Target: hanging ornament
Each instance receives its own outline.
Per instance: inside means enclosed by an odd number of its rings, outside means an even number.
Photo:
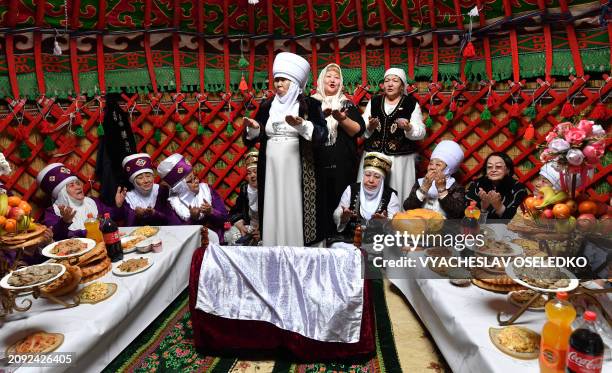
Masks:
[[[524,116],[534,119],[537,115],[537,111],[534,103],[528,107],[523,111]]]
[[[49,122],[46,119],[42,119],[40,123],[40,130],[42,133],[46,133],[50,131],[50,126]]]
[[[608,116],[608,111],[606,107],[602,102],[598,102],[595,107],[591,112],[589,116],[590,119],[597,120],[606,120]]]
[[[50,135],[47,135],[44,140],[43,150],[48,153],[52,152],[56,149],[56,145],[52,138],[51,139]]]
[[[455,100],[452,100],[452,101],[450,105],[450,111],[451,111],[455,112],[457,109],[457,104]]]
[[[80,138],[81,138],[85,137],[85,133],[84,129],[82,125],[80,125],[76,127],[75,131],[75,135]]]
[[[476,56],[475,49],[473,43],[470,41],[468,41],[462,52],[463,57],[467,58],[471,58]]]
[[[562,118],[568,119],[572,118],[575,114],[575,112],[574,108],[570,102],[568,101],[566,101],[566,102],[563,106],[560,114]]]
[[[178,134],[186,132],[183,126],[179,121],[175,126],[175,132]]]
[[[197,135],[199,136],[203,135],[205,131],[204,128],[201,123],[198,123],[197,130]]]
[[[473,23],[472,17],[478,17],[479,15],[478,6],[473,7],[468,14],[470,18],[469,21],[469,25],[468,32],[465,38],[466,43],[463,49],[462,53],[463,57],[467,58],[471,58],[476,56],[475,49],[473,44],[471,40],[472,27]]]
[[[487,100],[487,107],[491,108],[496,106],[496,104],[497,104],[495,99],[494,96],[490,95],[488,95]]]
[[[487,107],[486,105],[480,115],[481,120],[486,121],[490,120],[492,116],[490,111],[487,104]]]
[[[20,158],[25,159],[23,160],[30,158],[32,153],[31,154],[31,149],[30,149],[25,141],[22,141],[19,147],[19,154]]]
[[[74,118],[73,123],[74,125],[78,125],[82,124],[83,121],[82,116],[78,110],[78,108],[75,114],[74,113]]]
[[[535,134],[535,129],[532,123],[529,123],[529,125],[525,131],[524,136],[524,137],[527,141],[531,141],[534,138]]]
[[[100,137],[104,136],[105,133],[104,128],[102,122],[99,122],[96,132],[97,132],[97,136]]]
[[[513,119],[509,122],[508,129],[513,135],[516,135],[518,131],[519,126],[516,120],[514,119]]]
[[[439,111],[438,107],[431,105],[433,106],[430,106],[429,110],[429,114],[430,116],[437,115]]]
[[[241,80],[239,84],[239,90],[244,92],[244,91],[248,90],[248,85],[244,77],[244,75],[242,75],[241,78]]]
[[[153,137],[158,144],[161,142],[161,131],[158,127],[157,129],[155,129]]]
[[[226,134],[231,137],[234,133],[234,130],[232,125],[231,122],[228,122],[226,129]]]
[[[53,47],[53,55],[57,56],[61,56],[62,54],[62,50],[60,45],[57,39],[59,35],[59,33],[57,29],[55,31],[56,33],[54,38]]]
[[[446,120],[451,121],[453,120],[454,116],[453,112],[449,110],[445,115]]]
[[[244,69],[248,68],[249,66],[249,62],[244,56],[242,53],[242,47],[241,49],[241,56],[238,62],[238,64],[239,68]],[[241,40],[241,44],[242,46],[242,42]]]
[[[519,117],[520,115],[520,108],[518,104],[519,103],[514,102],[511,106],[511,108],[509,112],[509,115],[512,117]]]
[[[426,119],[425,124],[427,128],[431,128],[433,124],[433,120],[430,114]]]
[[[259,0],[248,0],[248,4],[253,5],[257,5],[259,2]]]

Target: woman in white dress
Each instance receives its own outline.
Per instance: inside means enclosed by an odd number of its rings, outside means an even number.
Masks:
[[[418,150],[416,141],[421,140],[425,137],[426,131],[420,107],[416,100],[411,96],[407,95],[407,80],[404,70],[397,68],[390,68],[384,74],[384,95],[375,95],[367,105],[363,115],[366,124],[365,139],[365,152],[380,152],[390,157],[393,163],[392,168],[388,177],[389,186],[397,191],[400,201],[406,200],[415,182],[415,161]],[[362,166],[359,173],[358,182],[363,178]]]
[[[247,146],[260,141],[260,154],[258,164],[258,198],[260,217],[260,228],[264,246],[300,246],[316,244],[323,240],[324,232],[323,221],[324,217],[323,198],[323,186],[320,179],[317,179],[313,156],[317,146],[324,144],[329,134],[319,101],[302,95],[310,72],[310,67],[307,61],[301,57],[292,53],[282,52],[276,56],[273,67],[274,85],[277,92],[271,99],[261,104],[255,119],[244,118],[247,128],[245,132]]]

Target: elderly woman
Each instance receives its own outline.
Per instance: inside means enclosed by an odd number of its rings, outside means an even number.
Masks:
[[[542,165],[540,169],[539,174],[532,182],[534,189],[534,194],[539,194],[539,189],[545,186],[551,187],[555,190],[561,190],[561,185],[560,176],[559,172],[555,168],[553,162],[547,162]]]
[[[449,219],[461,219],[464,214],[464,187],[459,184],[452,176],[458,169],[464,157],[461,147],[455,142],[448,140],[442,140],[436,147],[432,153],[425,177],[418,179],[418,183],[415,184],[409,196],[404,202],[403,206],[405,210],[420,208],[424,208],[436,211],[440,213]]]
[[[282,245],[293,246],[301,246],[319,243],[324,237],[324,219],[325,209],[322,195],[324,190],[321,178],[317,178],[313,154],[318,151],[317,146],[324,144],[328,137],[328,131],[319,101],[302,95],[310,72],[310,66],[305,59],[292,53],[283,52],[276,56],[273,66],[274,85],[277,92],[272,98],[261,104],[255,119],[245,118],[247,129],[245,133],[247,145],[253,145],[257,139],[260,143],[260,155],[258,165],[258,199],[263,245],[268,246]]]
[[[466,194],[467,205],[472,201],[476,201],[482,213],[486,215],[488,219],[511,219],[515,214],[518,207],[523,201],[528,194],[524,185],[513,178],[514,172],[512,159],[504,153],[500,152],[493,152],[485,159],[485,168],[483,176],[472,182],[468,187]]]
[[[365,224],[372,219],[391,219],[400,209],[400,203],[396,193],[393,189],[385,185],[385,180],[391,169],[392,163],[391,158],[381,153],[372,152],[367,154],[364,159],[363,182],[353,184],[347,187],[343,193],[339,203],[333,214],[334,223],[341,237],[340,241],[353,242],[354,234],[357,225]]]
[[[53,205],[46,209],[43,220],[43,224],[52,228],[54,240],[60,240],[73,237],[86,237],[84,222],[88,219],[88,215],[95,217],[101,216],[108,212],[114,220],[123,220],[123,211],[122,207],[126,198],[127,189],[118,187],[115,198],[116,207],[109,207],[103,204],[98,198],[85,196],[82,182],[73,174],[71,170],[61,163],[52,163],[41,170],[37,176],[37,182],[41,189],[52,197]]]
[[[254,151],[246,154],[246,167],[247,173],[246,178],[246,182],[241,185],[239,194],[235,204],[230,211],[230,221],[233,225],[225,234],[226,242],[231,245],[238,244],[253,245],[257,245],[260,240],[258,204],[257,171],[258,151]]]
[[[167,215],[169,225],[204,225],[215,233],[209,234],[210,241],[218,243],[223,236],[224,224],[228,216],[226,208],[222,199],[215,190],[205,183],[200,181],[197,175],[192,171],[192,167],[188,160],[179,154],[172,154],[159,164],[157,170],[162,180],[170,186],[170,195],[168,199],[170,208]]]
[[[418,149],[416,141],[421,140],[425,137],[426,131],[420,107],[416,100],[411,96],[407,95],[407,80],[404,70],[397,68],[389,68],[384,75],[384,94],[373,97],[366,107],[363,116],[366,123],[365,140],[365,150],[369,152],[376,151],[391,157],[393,166],[388,177],[389,186],[396,190],[401,201],[406,199],[415,182],[415,160]]]
[[[343,76],[339,66],[333,63],[328,65],[320,72],[317,85],[317,92],[312,97],[320,101],[326,119],[329,135],[325,145],[316,153],[316,166],[318,170],[318,175],[323,178],[327,189],[325,196],[327,209],[325,227],[332,227],[332,216],[336,205],[346,187],[353,183],[357,176],[359,163],[356,140],[365,131],[365,124],[358,109],[345,96],[343,92]],[[335,233],[333,228],[327,235]]]
[[[125,213],[127,226],[138,226],[151,225],[156,226],[168,224],[167,203],[169,192],[167,187],[158,185],[154,181],[154,175],[150,156],[146,153],[139,153],[127,156],[122,160],[122,165],[127,176],[134,189],[128,192],[126,196]]]

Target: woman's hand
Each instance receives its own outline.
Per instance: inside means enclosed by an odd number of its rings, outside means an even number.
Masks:
[[[127,188],[123,187],[118,187],[117,190],[115,197],[116,208],[117,207],[118,208],[122,207],[122,206],[125,201],[126,196],[127,192]]]
[[[189,208],[190,214],[190,216],[192,220],[196,220],[199,218],[200,212],[200,208],[196,207],[191,207]]]
[[[295,127],[296,126],[302,125],[303,121],[304,121],[301,117],[297,116],[287,115],[285,118],[286,122],[290,125]]]
[[[324,117],[328,117],[328,116],[332,115],[332,109],[330,108],[326,108],[328,109],[323,110]]]
[[[374,117],[370,117],[368,121],[367,128],[368,132],[373,132],[375,128],[376,128],[380,125],[380,121],[378,118]]]
[[[399,129],[401,129],[410,132],[412,129],[412,127],[408,119],[403,118],[399,118],[395,121]]]
[[[437,172],[435,176],[435,181],[436,189],[438,190],[438,194],[446,190],[446,177],[443,172]]]
[[[74,218],[76,214],[76,210],[73,210],[71,207],[63,205],[58,206],[58,207],[62,220],[67,224],[72,224]]]
[[[420,190],[426,194],[429,190],[433,184],[435,179],[435,171],[431,170],[432,171],[428,171],[424,177],[423,183]]]
[[[495,210],[499,211],[503,205],[502,200],[500,193],[497,192],[493,190],[488,193],[489,197],[490,204],[492,205]]]
[[[487,210],[490,204],[490,195],[481,188],[480,187],[478,194],[479,197],[481,201],[480,204],[482,210]]]
[[[259,129],[260,127],[258,122],[251,118],[245,117],[243,117],[243,121],[246,123],[247,127],[255,129]]]
[[[204,215],[208,215],[211,214],[212,210],[212,208],[211,204],[205,201],[204,201],[200,207],[201,211]]]
[[[344,224],[348,222],[350,218],[356,216],[356,214],[353,210],[343,207],[342,208],[343,210],[341,216],[341,223]]]
[[[347,117],[346,112],[343,110],[333,110],[332,113],[333,118],[337,121],[340,122],[344,121]]]
[[[384,213],[376,213],[372,215],[372,219],[387,219],[387,211],[382,212]]]

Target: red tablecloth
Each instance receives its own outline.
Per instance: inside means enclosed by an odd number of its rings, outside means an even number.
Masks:
[[[323,342],[307,338],[299,334],[281,329],[267,322],[229,319],[209,314],[195,308],[197,297],[200,270],[205,248],[199,248],[194,252],[191,265],[189,286],[190,298],[189,302],[195,345],[202,352],[209,354],[230,354],[238,356],[244,356],[254,353],[259,354],[263,353],[290,352],[295,359],[306,361],[338,360],[367,357],[373,354],[376,348],[375,339],[375,325],[373,305],[370,299],[369,281],[365,279],[364,288],[363,318],[361,326],[360,341],[356,343]]]

